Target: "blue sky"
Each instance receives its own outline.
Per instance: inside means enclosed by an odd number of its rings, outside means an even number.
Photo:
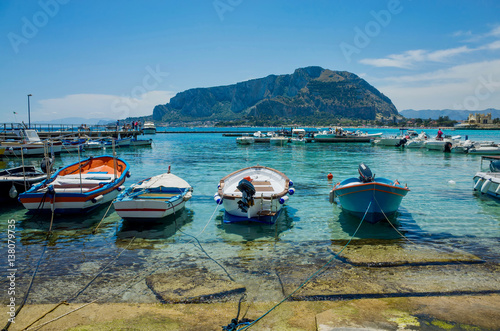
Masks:
[[[155,105],[167,103],[176,93],[190,88],[226,85],[271,74],[291,74],[296,68],[314,65],[333,70],[350,71],[362,77],[389,97],[400,111],[406,109],[459,109],[480,110],[491,107],[500,109],[500,0],[444,1],[390,0],[386,1],[282,0],[271,1],[251,0],[122,1],[66,0],[15,1],[3,0],[0,4],[0,96],[0,122],[27,121],[27,95],[30,93],[31,121],[50,120],[68,117],[109,118],[150,115]]]

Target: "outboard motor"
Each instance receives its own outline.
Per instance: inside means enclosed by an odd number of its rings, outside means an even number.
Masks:
[[[407,141],[406,137],[404,137],[394,146],[398,147],[403,146],[404,148],[404,144],[405,145]]]
[[[360,175],[359,180],[364,183],[371,182],[373,181],[373,177],[374,177],[370,169],[363,163],[362,162],[359,166],[358,171]]]
[[[53,162],[53,158],[45,157],[42,159],[41,166],[40,165],[42,172],[47,173],[51,172]]]
[[[500,172],[500,160],[496,160],[498,161],[492,161],[491,160],[490,165],[489,167],[491,172]]]
[[[448,152],[447,153],[451,152],[452,144],[451,142],[446,142],[445,146],[444,147],[444,152]]]
[[[256,192],[255,188],[251,182],[245,179],[242,179],[238,184],[237,189],[241,191],[242,193],[242,197],[241,201],[238,202],[238,206],[243,212],[247,212],[249,207],[254,205],[254,200],[253,198]]]

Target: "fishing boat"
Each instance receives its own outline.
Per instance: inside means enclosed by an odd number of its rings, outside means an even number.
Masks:
[[[142,130],[143,134],[155,134],[156,132],[156,128],[154,123],[152,122],[145,122]]]
[[[134,147],[141,146],[151,146],[153,140],[151,139],[138,139],[135,137],[133,138],[132,138],[130,142],[130,146]]]
[[[425,141],[424,146],[427,150],[447,151],[451,151],[451,148],[456,145],[460,143],[461,136],[459,135],[455,135],[457,136],[444,136],[446,137],[440,139],[438,138],[432,139]]]
[[[334,129],[332,127],[328,130],[319,131],[318,133],[314,135],[314,141],[317,142],[369,142],[373,139],[382,136],[382,133],[375,133],[371,134],[364,132],[358,131],[354,132],[343,129],[343,128],[338,127]]]
[[[500,199],[500,156],[490,155],[492,156],[481,156],[481,162],[480,171],[476,173],[473,179],[473,191],[477,192],[481,194],[486,194],[497,199]],[[483,161],[485,160],[490,161],[489,167],[489,171],[483,171]]]
[[[38,170],[33,166],[21,166],[12,168],[0,170],[0,201],[10,201],[16,199],[19,193],[22,193],[31,188],[31,186],[40,182],[47,178],[47,174]]]
[[[270,144],[273,145],[280,146],[284,146],[288,144],[288,137],[287,137],[280,135],[273,135],[269,140]]]
[[[306,133],[305,129],[292,129],[292,136],[289,143],[297,145],[304,144],[306,143],[306,138],[305,140]]]
[[[342,209],[371,223],[375,223],[388,217],[395,213],[398,209],[402,200],[410,190],[407,187],[400,184],[397,180],[393,181],[385,178],[375,178],[370,169],[362,162],[358,167],[359,177],[349,178],[334,185],[330,193],[330,202],[334,203],[337,197]]]
[[[232,222],[251,221],[271,224],[275,222],[278,217],[283,205],[294,192],[293,183],[286,175],[279,171],[271,168],[257,165],[238,170],[222,178],[218,186],[218,190],[213,199],[219,204],[223,204],[226,212],[226,216],[224,222],[228,223]]]
[[[186,181],[171,173],[169,168],[169,172],[143,180],[131,186],[119,195],[113,204],[115,209],[119,216],[125,219],[160,219],[176,213],[183,209],[186,203],[192,196],[192,188]]]
[[[94,158],[92,157],[62,168],[49,178],[36,185],[19,196],[19,201],[31,212],[53,211],[55,213],[66,214],[86,212],[90,211],[107,202],[113,200],[124,187],[122,186],[127,176],[129,176],[129,166],[127,162],[119,158],[115,158],[111,156],[102,156]]]
[[[372,144],[379,146],[388,146],[395,147],[404,146],[407,142],[407,141],[417,137],[418,133],[413,130],[409,130],[405,128],[400,128],[400,135],[382,136],[376,137],[372,139]]]
[[[0,142],[0,148],[4,150],[4,156],[15,156],[19,157],[26,156],[26,157],[33,156],[41,156],[48,153],[53,153],[57,154],[61,152],[62,142],[46,141],[42,141],[35,130],[30,129],[20,128],[21,129],[11,130],[10,132],[13,139],[8,139]]]
[[[242,145],[249,145],[255,143],[255,138],[252,136],[247,135],[249,134],[245,134],[241,136],[236,138],[236,143]]]

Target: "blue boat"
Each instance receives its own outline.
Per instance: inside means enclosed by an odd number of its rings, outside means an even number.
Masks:
[[[393,181],[385,178],[375,178],[370,169],[362,162],[358,169],[360,176],[357,178],[349,178],[334,185],[330,193],[330,203],[335,202],[335,198],[338,198],[342,209],[371,223],[375,223],[381,220],[387,219],[397,211],[403,199],[409,191],[406,185],[402,185],[396,180]]]

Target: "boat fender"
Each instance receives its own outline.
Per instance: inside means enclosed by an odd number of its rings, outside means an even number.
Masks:
[[[122,187],[117,187],[117,191],[120,192],[122,191]]]
[[[288,191],[289,196],[290,195],[293,195],[295,193],[295,189],[294,188],[290,188]]]
[[[9,191],[9,197],[13,199],[15,199],[18,195],[18,193],[13,183],[12,186],[10,190]]]
[[[292,187],[294,184],[292,180],[289,180],[289,187]]]
[[[222,204],[223,200],[217,193],[215,196],[214,194],[214,200],[218,205]]]
[[[486,193],[488,191],[489,187],[491,184],[491,180],[485,180],[485,181],[481,188],[481,193]]]
[[[99,202],[103,199],[103,195],[100,195],[96,197],[92,199],[91,198],[91,202],[95,204],[95,203]]]
[[[330,191],[329,196],[329,202],[333,204],[335,201],[335,193],[332,189],[332,191]]]
[[[473,190],[476,191],[477,191],[482,184],[483,180],[482,178],[478,178],[478,179],[474,186]]]
[[[288,196],[284,196],[280,198],[279,201],[280,204],[284,204],[289,198]]]
[[[130,172],[127,172],[126,177],[128,178],[132,177],[131,176]]]

